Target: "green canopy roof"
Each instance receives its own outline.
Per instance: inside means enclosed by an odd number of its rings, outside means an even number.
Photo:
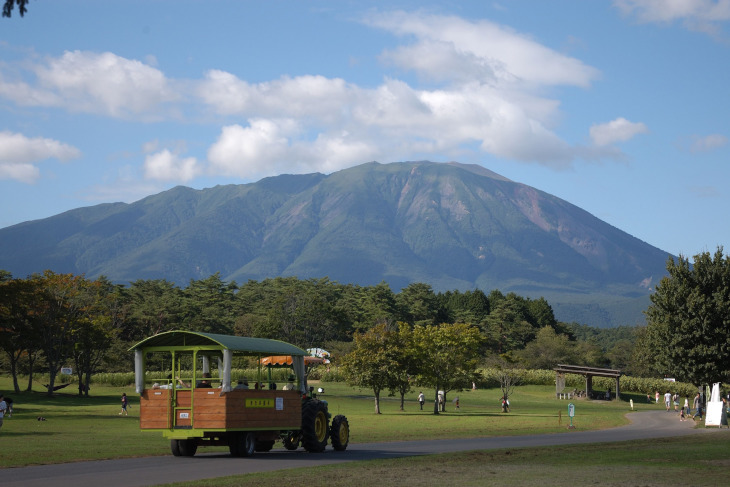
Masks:
[[[171,348],[208,346],[220,350],[226,349],[236,352],[260,353],[271,355],[292,355],[307,356],[307,351],[293,345],[282,341],[262,338],[244,337],[178,330],[161,333],[145,339],[133,346],[129,350],[156,348]]]

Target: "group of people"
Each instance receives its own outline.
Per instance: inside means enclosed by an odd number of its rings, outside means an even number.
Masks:
[[[502,398],[501,402],[502,412],[509,412],[509,407],[510,407],[508,398],[506,396]],[[425,394],[421,391],[418,395],[418,402],[420,406],[420,410],[422,410],[425,403]],[[443,409],[444,394],[439,390],[438,397],[438,405],[439,411]],[[453,400],[456,409],[460,409],[460,400],[458,395]]]
[[[238,379],[237,384],[234,388],[236,390],[246,390],[250,389],[249,383],[247,379],[248,378]],[[295,390],[295,380],[294,376],[290,376],[286,384],[282,388],[282,390]],[[266,390],[266,385],[257,381],[255,381],[253,389],[256,390]],[[268,384],[268,390],[277,390],[277,385],[274,381]]]
[[[247,378],[238,379],[236,386],[232,389],[239,390],[249,390],[247,389],[263,390],[267,389],[266,384],[258,381],[254,382],[253,387],[250,387],[249,382]],[[202,379],[196,382],[196,388],[213,388],[212,381],[212,376],[208,371],[202,374]],[[167,381],[162,384],[155,382],[152,387],[154,389],[168,389],[172,388],[172,376],[168,375]],[[283,386],[283,390],[295,390],[295,376],[290,376],[287,383]],[[177,388],[191,388],[191,383],[183,381],[180,377],[175,377]],[[274,382],[268,384],[268,390],[276,390],[278,385]],[[222,383],[219,387],[221,389]]]
[[[682,407],[680,409],[680,394],[667,391],[664,395],[664,404],[667,412],[674,412],[678,414],[681,422],[687,420],[694,410],[694,415],[690,416],[694,420],[699,416],[700,421],[703,417],[704,413],[704,403],[700,392],[697,393],[693,400],[691,408],[689,402],[689,397],[685,395]],[[661,397],[659,391],[655,391],[655,400],[658,404]],[[647,394],[647,399],[651,402],[650,396]]]

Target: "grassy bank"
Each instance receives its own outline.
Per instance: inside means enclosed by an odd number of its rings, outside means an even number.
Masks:
[[[236,487],[240,486],[275,487],[300,484],[303,479],[318,479],[329,487],[347,487],[393,485],[441,486],[445,485],[478,486],[562,487],[566,485],[583,485],[664,487],[671,485],[714,486],[727,483],[727,469],[730,465],[727,453],[730,443],[730,431],[725,430],[708,435],[593,445],[479,451],[352,463],[322,467],[306,468],[222,478],[212,480],[170,484],[176,487]]]

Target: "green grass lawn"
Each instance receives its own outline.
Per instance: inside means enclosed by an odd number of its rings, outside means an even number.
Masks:
[[[480,451],[380,460],[244,475],[200,481],[170,484],[179,487],[236,487],[240,486],[275,487],[300,484],[303,478],[319,482],[331,487],[347,487],[393,485],[442,486],[446,485],[477,486],[562,487],[568,485],[576,485],[664,487],[675,485],[698,487],[727,484],[727,469],[730,465],[728,450],[730,443],[730,431],[724,430],[707,435],[603,444]]]
[[[7,418],[0,432],[3,441],[12,442],[13,448],[5,449],[0,457],[0,467],[5,467],[86,460],[170,454],[169,443],[158,433],[140,431],[138,421],[138,397],[131,386],[126,388],[94,386],[88,398],[75,396],[71,387],[58,392],[54,397],[48,397],[41,386],[32,392],[12,393],[10,378],[0,378],[0,389],[15,400],[15,412],[12,418]],[[447,398],[447,412],[433,415],[433,403],[427,403],[422,412],[416,400],[417,390],[408,395],[404,411],[399,411],[399,398],[385,397],[381,399],[381,415],[374,414],[374,401],[371,391],[355,388],[339,383],[315,384],[325,388],[325,393],[319,397],[328,401],[331,414],[346,414],[350,423],[352,443],[547,433],[567,431],[568,419],[567,401],[555,400],[552,387],[538,386],[519,387],[511,398],[512,412],[505,414],[500,412],[500,391],[496,389],[459,392],[460,409],[456,410],[452,400],[457,394],[451,393]],[[577,400],[574,424],[577,430],[609,428],[627,423],[624,414],[630,410],[626,401],[589,401]],[[130,400],[130,416],[119,416],[121,392],[126,392]],[[636,408],[660,408],[655,405],[637,404]],[[38,416],[44,417],[47,421],[37,421]],[[432,397],[432,391],[424,391]]]

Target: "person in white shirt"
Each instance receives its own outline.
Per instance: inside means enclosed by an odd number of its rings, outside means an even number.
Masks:
[[[0,428],[2,427],[3,421],[4,416],[7,411],[7,404],[2,394],[0,394]]]
[[[295,388],[294,379],[296,379],[292,376],[290,376],[288,380],[287,384],[284,385],[282,389],[285,390],[294,390]]]

